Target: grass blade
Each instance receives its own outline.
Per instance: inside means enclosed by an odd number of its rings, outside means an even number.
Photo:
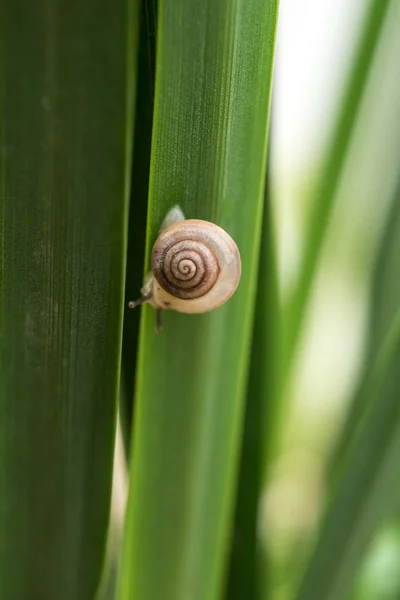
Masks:
[[[208,2],[178,0],[173,3],[161,0],[159,7],[155,110],[151,173],[147,257],[167,210],[178,203],[187,216],[208,219],[224,227],[238,243],[243,260],[243,277],[237,293],[225,306],[209,314],[194,316],[165,313],[163,334],[155,334],[155,313],[148,307],[143,308],[133,450],[131,461],[131,483],[118,598],[183,600],[189,597],[210,600],[218,597],[222,588],[242,423],[242,408],[250,341],[261,222],[269,100],[277,5],[275,1],[247,0]]]
[[[134,58],[137,17],[135,1],[47,1],[3,0],[0,4],[0,233],[1,237],[0,346],[0,597],[36,600],[92,600],[101,574],[107,533],[120,353],[127,210],[135,67]]]
[[[387,11],[391,0],[371,0],[354,60],[345,88],[333,133],[312,199],[312,212],[305,238],[305,247],[299,276],[295,291],[285,311],[284,367],[283,374],[289,369],[296,350],[305,311],[311,290],[315,271],[333,207],[342,172],[346,162],[347,152],[354,128],[380,35]]]
[[[267,195],[263,221],[263,231],[260,254],[256,307],[254,323],[245,419],[234,533],[229,578],[228,599],[235,600],[264,598],[268,579],[266,558],[260,543],[259,525],[259,502],[266,475],[267,456],[270,456],[274,440],[275,423],[274,414],[277,406],[279,375],[280,321],[275,247],[271,208]]]
[[[392,321],[400,304],[400,287],[397,275],[400,246],[400,182],[399,182],[383,233],[381,246],[375,267],[375,273],[373,278],[370,329],[365,360],[359,393],[355,395],[337,443],[332,462],[332,475],[334,479],[338,477],[350,451],[358,430],[370,407],[362,390],[362,386],[374,363],[376,351],[382,344]]]
[[[142,284],[146,237],[147,202],[149,189],[149,177],[155,77],[155,48],[156,4],[155,0],[143,0],[141,7],[138,58],[138,80],[136,106],[135,133],[131,179],[132,183],[130,208],[125,297],[125,307],[137,292]],[[122,375],[124,382],[124,392],[121,396],[120,415],[126,452],[129,456],[130,437],[132,424],[134,384],[137,359],[137,350],[139,333],[140,311],[126,311],[124,315],[122,363]]]
[[[399,310],[384,343],[374,367],[363,389],[370,397],[371,408],[356,439],[328,514],[313,556],[297,598],[299,600],[318,600],[322,597],[328,600],[340,600],[349,596],[352,591],[355,575],[361,559],[373,534],[385,516],[390,515],[400,498],[400,486],[393,487],[393,483],[396,479],[400,457],[400,409],[398,400],[400,387],[399,374],[400,348],[400,310]]]
[[[305,579],[299,599],[309,600],[314,598],[343,599],[351,593],[353,579],[364,551],[384,517],[390,516],[400,501],[400,487],[395,485],[400,457],[400,414],[398,401],[400,386],[399,372],[400,356],[400,289],[397,278],[399,249],[400,207],[398,191],[383,236],[372,287],[373,295],[371,326],[366,363],[363,378],[353,402],[350,416],[344,431],[336,458],[335,485],[337,490],[312,561]],[[377,348],[381,348],[377,359]]]

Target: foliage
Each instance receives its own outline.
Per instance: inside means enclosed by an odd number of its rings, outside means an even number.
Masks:
[[[294,291],[285,295],[278,260],[280,235],[268,156],[275,151],[268,134],[278,0],[177,0],[53,1],[0,0],[0,598],[36,600],[114,598],[118,600],[270,600],[368,600],[387,588],[395,599],[399,583],[394,567],[377,568],[375,579],[366,573],[387,539],[397,552],[400,500],[397,479],[399,448],[399,290],[397,271],[400,219],[399,189],[387,184],[398,170],[396,159],[384,157],[373,174],[380,187],[382,207],[390,206],[389,218],[372,243],[373,270],[366,260],[362,272],[371,301],[356,390],[349,393],[341,424],[329,431],[322,453],[322,495],[309,527],[282,540],[271,523],[270,504],[276,485],[276,471],[285,455],[285,436],[290,438],[291,391],[296,377],[296,359],[309,353],[303,336],[328,246],[342,246],[341,226],[333,226],[339,212],[351,224],[357,200],[349,194],[341,205],[346,177],[358,182],[368,175],[354,160],[355,148],[375,143],[367,127],[361,127],[379,94],[396,99],[397,87],[374,85],[379,57],[396,45],[396,0],[369,0],[328,141],[306,202],[310,208]],[[166,212],[178,203],[188,218],[207,219],[225,228],[237,242],[242,258],[242,279],[236,294],[222,308],[199,316],[165,311],[163,333],[156,333],[154,311],[148,305],[129,313],[123,309],[139,290],[150,263],[150,252]],[[113,470],[129,472],[129,492],[120,540],[114,511],[109,522]],[[113,461],[117,405],[126,454]],[[395,110],[383,119],[389,130],[399,128]],[[386,211],[378,205],[376,213],[382,221]]]

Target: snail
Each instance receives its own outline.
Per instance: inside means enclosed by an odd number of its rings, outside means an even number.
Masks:
[[[239,251],[233,239],[220,227],[208,221],[193,219],[186,220],[180,208],[176,206],[169,211],[162,224],[159,235],[152,249],[152,270],[146,277],[141,292],[142,296],[137,300],[128,304],[130,309],[147,302],[156,309],[157,323],[157,331],[161,331],[161,315],[163,310],[173,310],[183,313],[205,313],[222,305],[233,295],[239,283],[241,272],[241,263]]]

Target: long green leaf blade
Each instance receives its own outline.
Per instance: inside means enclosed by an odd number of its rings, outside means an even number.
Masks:
[[[270,193],[267,191],[263,220],[263,234],[261,243],[256,303],[247,395],[237,502],[227,598],[231,600],[244,598],[251,600],[265,597],[270,574],[259,530],[259,503],[267,475],[268,460],[277,441],[274,437],[279,394],[278,390],[280,361],[280,316],[276,257],[274,240],[272,207],[270,203]]]
[[[155,48],[156,4],[155,0],[143,0],[141,7],[138,58],[138,80],[135,119],[135,131],[131,179],[132,183],[129,219],[129,230],[126,275],[125,306],[135,295],[142,284],[146,237],[147,202],[149,189],[149,174],[152,130],[155,70]],[[140,316],[140,311],[126,311],[124,317],[122,363],[122,376],[124,393],[121,394],[120,417],[127,455],[129,454],[130,438],[132,422],[134,384],[136,371]]]
[[[148,256],[163,218],[170,207],[179,203],[188,218],[204,218],[224,227],[235,239],[242,255],[243,277],[237,293],[225,306],[209,314],[194,316],[165,313],[163,334],[155,334],[155,317],[151,308],[145,307],[142,322],[137,398],[131,470],[131,483],[118,598],[181,600],[189,598],[205,600],[217,598],[221,589],[227,552],[242,419],[242,409],[251,330],[261,221],[266,149],[267,125],[277,5],[276,1],[246,0],[211,2],[180,0],[172,3],[164,0],[159,5],[155,110],[147,249]]]
[[[400,498],[400,485],[392,485],[397,478],[400,455],[400,409],[399,404],[400,314],[399,310],[386,338],[373,370],[363,388],[371,398],[371,408],[355,442],[349,459],[334,497],[313,556],[297,598],[299,600],[316,600],[322,597],[328,600],[340,600],[349,596],[352,590],[357,569],[369,541],[384,517],[390,515]]]
[[[400,487],[398,483],[398,467],[400,459],[400,407],[399,403],[400,385],[399,373],[400,357],[400,288],[398,284],[398,267],[400,220],[400,203],[398,191],[383,236],[373,283],[373,299],[367,357],[363,378],[353,402],[353,407],[345,431],[348,437],[342,439],[336,462],[335,494],[318,543],[298,598],[302,600],[325,598],[329,600],[340,600],[350,595],[358,566],[368,544],[384,518],[390,516],[400,502]]]
[[[305,245],[301,267],[296,288],[285,311],[284,369],[283,374],[289,368],[296,351],[304,316],[311,291],[315,273],[330,218],[335,202],[336,195],[346,160],[348,150],[357,121],[359,111],[384,22],[391,0],[370,0],[352,68],[349,73],[333,132],[312,198],[312,212],[305,238]]]
[[[25,0],[1,0],[0,7],[0,227],[1,242],[0,336],[0,597],[9,599],[52,600],[92,600],[101,574],[108,525],[117,389],[119,373],[128,189],[132,131],[136,5],[135,1]]]
[[[365,361],[362,372],[359,393],[355,395],[337,443],[332,462],[332,475],[336,479],[350,451],[358,430],[370,407],[368,399],[363,392],[362,387],[366,380],[366,376],[372,368],[376,355],[376,349],[382,345],[383,341],[400,305],[400,287],[397,275],[398,267],[398,258],[400,254],[400,181],[399,181],[383,232],[381,247],[377,259],[374,271],[372,290],[371,315]]]

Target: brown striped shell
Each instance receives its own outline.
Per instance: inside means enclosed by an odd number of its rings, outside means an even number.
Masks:
[[[238,249],[234,241],[223,229],[212,223],[203,220],[192,219],[177,222],[165,228],[160,234],[154,245],[152,252],[152,272],[154,279],[152,283],[152,297],[150,303],[157,308],[174,310],[185,313],[203,313],[218,307],[228,300],[236,290],[241,274],[241,263]]]

